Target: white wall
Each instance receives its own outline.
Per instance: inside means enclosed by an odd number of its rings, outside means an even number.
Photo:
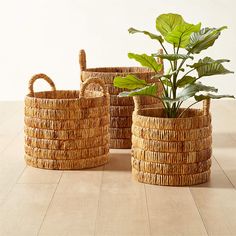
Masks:
[[[79,69],[77,57],[80,48],[84,48],[87,52],[88,66],[92,66],[137,65],[127,58],[127,52],[154,52],[159,46],[142,35],[129,35],[127,30],[130,26],[155,31],[155,19],[159,14],[173,12],[182,14],[186,20],[195,23],[201,22],[206,26],[217,26],[228,25],[229,29],[225,31],[214,47],[208,50],[209,55],[216,59],[221,58],[231,58],[228,68],[236,71],[236,0],[231,0],[164,0],[76,0],[0,0],[0,77],[0,100],[22,100],[27,92],[27,83],[32,74],[43,72],[52,77],[59,89],[79,89]],[[236,84],[235,75],[227,75],[215,79],[211,77],[204,79],[219,87],[222,92],[236,95]],[[38,82],[36,88],[38,90],[47,88],[42,82]]]

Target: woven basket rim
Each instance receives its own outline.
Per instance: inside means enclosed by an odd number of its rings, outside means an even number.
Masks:
[[[114,67],[97,67],[87,68],[81,72],[91,72],[99,74],[110,74],[114,75],[133,74],[131,73],[138,74],[146,74],[155,73],[152,70],[145,67],[140,67],[134,66],[128,67],[116,66],[118,67],[112,66]],[[130,70],[132,71],[128,71],[118,72],[114,70],[116,70]],[[111,71],[106,71],[106,70],[110,70]],[[113,69],[114,71],[112,71]]]
[[[85,97],[80,97],[79,94],[79,90],[58,90],[54,91],[46,90],[48,91],[44,91],[34,92],[34,95],[28,94],[26,95],[25,99],[31,99],[31,100],[35,99],[43,101],[47,100],[54,101],[52,100],[63,101],[77,101],[87,99],[91,100],[92,99],[96,100],[98,98],[102,98],[109,95],[108,92],[105,96],[104,94],[100,96],[89,97],[83,96]],[[78,97],[72,98],[55,98],[37,97],[38,94],[46,93],[51,94],[59,93],[57,92],[62,93],[68,92],[71,93],[78,93]],[[91,91],[94,92],[99,92],[97,91]]]
[[[173,121],[177,121],[175,120],[181,121],[182,119],[182,121],[193,118],[200,117],[198,118],[203,117],[210,116],[210,114],[206,115],[204,115],[202,109],[194,108],[190,108],[189,111],[199,112],[201,114],[197,114],[193,116],[189,116],[178,118],[179,117],[175,118],[161,117],[145,115],[141,114],[139,114],[140,112],[148,110],[163,110],[164,112],[164,108],[143,108],[133,113],[133,115],[138,116],[142,118],[151,118],[156,120]],[[180,111],[183,111],[184,109],[185,108],[180,108]]]

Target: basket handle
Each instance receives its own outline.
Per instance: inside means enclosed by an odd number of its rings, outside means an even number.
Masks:
[[[141,109],[142,109],[141,101],[141,97],[139,96],[133,96],[134,106],[134,111],[136,111],[136,112]]]
[[[35,96],[34,95],[34,90],[33,86],[36,80],[41,79],[46,80],[44,81],[48,82],[51,87],[52,92],[53,91],[56,91],[56,88],[54,82],[45,74],[44,74],[40,73],[42,74],[37,74],[32,77],[29,82],[28,87],[29,91],[29,95]]]
[[[203,109],[203,114],[204,116],[209,115],[210,111],[210,100],[209,98],[204,100],[203,101],[203,106],[202,111]],[[142,108],[141,104],[141,100],[140,96],[135,96],[133,97],[134,103],[134,109],[136,112]]]
[[[96,84],[100,85],[101,89],[102,88],[104,96],[107,96],[108,92],[108,90],[103,80],[99,78],[93,77],[86,80],[86,81],[82,83],[82,86],[80,92],[80,97],[84,97],[84,95],[85,91],[88,86],[88,85],[92,84]]]
[[[203,115],[209,115],[210,111],[210,98],[203,100]]]
[[[81,51],[80,49],[79,56],[79,60],[80,70],[82,71],[86,70],[86,54],[84,49],[82,49]]]

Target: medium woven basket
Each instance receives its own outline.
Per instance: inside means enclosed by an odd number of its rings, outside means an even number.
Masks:
[[[86,68],[86,55],[84,50],[80,50],[79,60],[81,72],[81,81],[86,81],[88,78],[93,77],[101,78],[105,83],[108,89],[110,96],[110,115],[111,119],[110,128],[110,133],[111,137],[110,144],[110,148],[121,149],[126,149],[131,148],[131,135],[132,115],[134,108],[133,97],[120,97],[116,96],[121,92],[125,90],[113,87],[113,81],[116,76],[120,76],[124,77],[130,74],[134,75],[141,79],[151,82],[159,83],[159,80],[151,80],[151,77],[156,74],[149,69],[142,67],[115,67],[93,68]],[[151,106],[160,107],[161,105],[156,99],[149,97],[144,97],[140,100],[144,107],[149,107]],[[159,93],[163,92],[161,84],[159,87]],[[163,64],[163,61],[158,61]],[[98,88],[94,87],[95,91]]]
[[[211,116],[209,112],[210,100],[203,101],[203,109],[189,109],[182,118],[164,118],[164,110],[160,108],[158,109],[142,109],[138,97],[134,97],[135,105],[135,110],[133,114],[132,135],[132,174],[137,181],[150,184],[178,186],[199,184],[208,181],[210,174],[212,147],[212,137]]]
[[[36,74],[29,82],[29,93],[25,99],[25,159],[27,164],[34,167],[49,169],[63,169],[68,170],[95,167],[107,163],[109,159],[109,142],[110,138],[109,131],[110,122],[109,109],[109,94],[103,81],[98,78],[90,78],[83,83],[80,91],[62,91],[56,90],[55,86],[52,80],[44,74]],[[39,79],[43,79],[50,84],[52,91],[38,92],[34,92],[33,87],[34,82]],[[93,91],[85,89],[94,83],[98,84],[104,91]]]

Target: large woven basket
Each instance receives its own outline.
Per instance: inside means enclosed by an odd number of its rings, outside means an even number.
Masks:
[[[138,97],[134,97],[135,105],[136,109],[133,114],[132,135],[132,174],[137,181],[150,184],[178,186],[199,184],[208,181],[210,175],[210,171],[212,150],[211,146],[212,142],[212,137],[211,116],[209,112],[210,100],[205,100],[203,104],[203,109],[189,109],[182,118],[164,118],[164,113],[163,109],[142,109],[139,103]]]
[[[94,167],[108,163],[109,143],[109,126],[110,122],[109,111],[109,94],[103,81],[98,78],[90,78],[82,85],[81,91],[62,91],[56,90],[55,86],[52,80],[44,74],[39,74],[32,77],[29,83],[29,93],[25,99],[25,160],[28,165],[40,168],[51,169],[80,169]],[[43,79],[50,84],[52,91],[38,92],[34,92],[33,85],[37,79]],[[95,83],[102,87],[103,91],[96,91],[86,90],[89,85]]]
[[[124,77],[130,74],[135,75],[139,78],[150,82],[154,82],[159,83],[159,80],[151,80],[151,78],[155,73],[150,70],[146,68],[140,67],[115,67],[93,68],[86,68],[86,55],[84,50],[80,50],[79,60],[81,72],[81,81],[86,81],[88,78],[93,77],[101,78],[105,83],[107,87],[110,94],[110,116],[111,120],[110,127],[110,133],[111,137],[110,144],[110,148],[120,149],[121,148],[131,148],[131,133],[132,117],[132,113],[134,109],[134,105],[132,97],[120,97],[116,96],[121,92],[125,90],[113,87],[113,81],[116,76],[120,76]],[[144,107],[154,106],[159,108],[161,105],[157,100],[150,97],[144,97],[140,100]],[[159,93],[163,92],[161,84],[159,87]],[[163,64],[162,60],[158,61]]]

